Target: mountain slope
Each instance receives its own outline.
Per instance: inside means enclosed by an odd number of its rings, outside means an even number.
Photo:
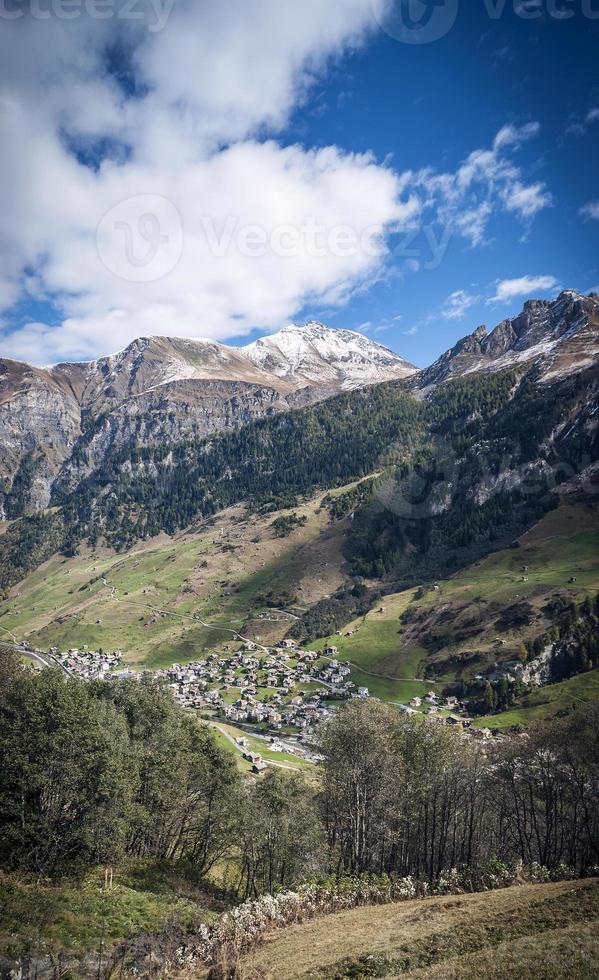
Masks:
[[[454,351],[413,381],[392,380],[345,392],[330,401],[334,388],[389,371],[405,374],[405,362],[360,337],[315,325],[290,329],[249,347],[254,363],[244,353],[201,341],[139,340],[120,353],[87,365],[61,365],[44,370],[4,361],[0,385],[0,436],[5,474],[4,515],[12,520],[51,503],[64,509],[30,524],[11,528],[3,541],[5,583],[32,566],[53,542],[73,549],[83,537],[104,535],[119,548],[164,530],[171,534],[200,517],[239,502],[283,502],[384,470],[385,478],[370,507],[357,507],[350,552],[354,572],[371,577],[398,576],[397,585],[405,581],[402,566],[422,576],[429,556],[435,556],[431,575],[446,574],[440,558],[471,562],[479,545],[488,551],[495,536],[513,534],[541,515],[551,497],[551,486],[593,463],[597,450],[597,372],[588,365],[598,338],[597,300],[567,293],[551,304],[528,303],[521,317],[503,324],[487,338],[480,333],[461,347],[465,365]],[[510,371],[498,370],[507,357],[516,360]],[[484,370],[477,369],[478,347],[486,358]],[[303,402],[317,402],[330,395],[320,406],[300,408]],[[567,361],[563,374],[555,368]]]
[[[87,536],[96,541],[101,534],[119,550],[163,530],[172,533],[233,504],[284,506],[295,498],[377,473],[381,474],[370,500],[355,507],[349,553],[354,573],[408,586],[416,577],[444,574],[507,542],[552,506],[555,486],[567,476],[582,471],[597,458],[597,372],[593,369],[542,387],[517,371],[497,373],[491,379],[474,374],[438,387],[430,399],[415,399],[400,382],[390,382],[339,395],[316,406],[252,422],[240,429],[209,438],[140,448],[134,440],[108,452],[103,463],[87,476],[88,461],[82,448],[82,469],[76,478],[57,482],[54,500],[63,510],[39,520],[14,524],[2,538],[2,582],[7,583],[28,569],[43,537],[71,549]]]
[[[63,479],[72,479],[73,470],[80,470],[83,449],[90,465],[84,476],[129,442],[142,446],[176,443],[184,439],[197,438],[329,397],[340,391],[395,378],[403,378],[416,370],[395,354],[357,334],[312,324],[305,327],[293,326],[241,350],[210,341],[155,337],[136,340],[121,352],[92,362],[56,365],[42,369],[0,358],[0,479],[5,485],[4,501],[0,493],[0,519],[38,510],[48,505],[54,484],[64,468]]]
[[[501,322],[490,335],[481,327],[456,345],[429,368],[420,372],[398,355],[354,332],[329,328],[315,321],[304,327],[293,325],[238,350],[210,341],[156,337],[138,339],[119,353],[87,363],[60,364],[44,369],[0,358],[0,519],[10,519],[48,507],[58,488],[73,490],[81,480],[90,478],[108,459],[133,446],[139,449],[169,445],[199,439],[329,398],[338,393],[392,380],[405,381],[420,397],[448,379],[515,368],[525,370],[545,385],[592,366],[599,354],[599,299],[567,291],[554,301],[529,301],[519,317]]]

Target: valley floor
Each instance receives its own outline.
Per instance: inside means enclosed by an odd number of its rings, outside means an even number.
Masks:
[[[597,978],[599,974],[599,880],[590,880],[514,887],[500,891],[437,898],[380,907],[351,910],[275,933],[261,949],[243,961],[241,975],[264,980],[301,980],[305,978],[340,980],[378,977],[390,980],[405,976],[467,980],[540,980]]]
[[[88,550],[73,558],[54,556],[0,601],[0,639],[30,643],[34,648],[67,650],[72,647],[123,651],[123,665],[153,670],[200,659],[214,653],[221,659],[244,638],[272,648],[304,613],[348,583],[348,567],[342,551],[348,520],[332,520],[323,493],[279,516],[297,515],[301,521],[286,537],[278,536],[273,513],[249,514],[244,507],[234,507],[171,538],[161,535],[120,556],[106,549]],[[433,690],[440,695],[447,684],[492,672],[496,662],[518,659],[522,644],[544,634],[553,624],[547,609],[558,600],[579,602],[599,592],[599,510],[596,502],[564,495],[562,502],[510,548],[496,552],[444,580],[386,595],[365,615],[347,623],[338,634],[309,641],[305,646],[318,651],[332,645],[351,668],[353,682],[381,699],[400,706]],[[495,730],[533,722],[599,697],[598,669],[558,684],[532,690],[509,711],[480,719],[475,724]],[[351,485],[331,494],[350,491]]]

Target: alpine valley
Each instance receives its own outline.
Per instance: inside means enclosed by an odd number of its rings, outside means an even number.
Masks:
[[[418,710],[428,690],[456,705],[480,727],[501,729],[567,710],[578,701],[599,699],[599,652],[595,598],[599,589],[599,297],[566,290],[553,301],[535,300],[490,332],[481,326],[423,371],[359,334],[314,323],[289,326],[242,349],[207,341],[160,337],[140,338],[118,353],[96,361],[41,367],[0,359],[0,629],[7,644],[60,658],[70,651],[120,651],[120,667],[157,670],[206,658],[223,661],[233,648],[267,651],[285,642],[348,663],[345,685]],[[231,706],[237,679],[229,674],[222,703]]]

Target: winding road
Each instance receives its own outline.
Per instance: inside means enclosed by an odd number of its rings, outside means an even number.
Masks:
[[[9,643],[0,639],[0,647],[11,650],[11,651],[34,661],[45,667],[54,667],[60,669],[66,676],[71,677],[72,675],[68,668],[50,654],[30,649],[17,643]]]

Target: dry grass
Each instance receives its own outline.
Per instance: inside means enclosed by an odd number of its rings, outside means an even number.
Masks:
[[[599,976],[599,934],[597,923],[593,922],[534,936],[528,936],[513,942],[505,942],[494,948],[487,948],[477,953],[460,956],[449,962],[440,963],[431,968],[415,971],[410,975],[428,980],[564,980],[590,980]]]
[[[344,912],[274,934],[262,948],[240,962],[240,976],[260,976],[268,980],[299,980],[310,977],[325,980],[361,980],[368,977],[383,977],[387,980],[404,976],[482,980],[488,978],[599,977],[599,884],[598,880],[517,887],[490,893],[447,897]]]

